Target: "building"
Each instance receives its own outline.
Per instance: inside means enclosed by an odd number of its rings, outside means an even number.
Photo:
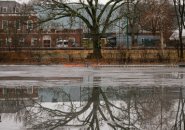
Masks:
[[[43,29],[40,25],[42,24],[38,24],[39,18],[38,18],[36,13],[31,6],[26,5],[22,5],[13,0],[9,0],[9,1],[5,0],[1,0],[0,3],[0,47],[52,47],[56,47],[56,45],[57,41],[62,40],[66,40],[69,42],[69,46],[72,46],[74,43],[79,44],[75,46],[79,46],[81,42],[82,33],[82,29],[55,29],[52,27],[50,27],[46,29]]]
[[[173,31],[172,34],[169,39],[171,44],[169,45],[172,46],[176,46],[177,47],[179,43],[179,29],[177,29]],[[183,29],[182,32],[182,42],[185,47],[185,29]]]
[[[150,33],[146,34],[144,33],[140,33],[136,35],[135,36],[135,42],[136,42],[138,47],[158,47],[160,43],[160,36],[158,35],[154,35]],[[118,46],[127,48],[131,47],[132,43],[132,37],[131,35],[117,34],[115,37],[116,41],[114,42],[116,42],[115,46]]]
[[[34,28],[34,23],[36,23],[37,19],[36,15],[32,10],[31,12],[31,8],[27,6],[24,6],[20,4],[15,1],[8,1],[2,0],[4,1],[0,1],[0,46],[3,47],[8,47],[29,46],[25,44],[29,44],[29,39],[32,37],[30,36],[33,32],[37,31]]]

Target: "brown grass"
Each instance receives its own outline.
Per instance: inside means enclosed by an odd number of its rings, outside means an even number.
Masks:
[[[82,66],[100,64],[162,64],[174,64],[178,63],[178,57],[176,53],[176,50],[166,50],[163,52],[159,50],[102,50],[103,59],[88,59],[86,58],[88,54],[93,52],[90,50],[73,50],[75,51],[69,50],[60,50],[40,51],[35,51],[31,50],[27,51],[18,51],[20,52],[12,51],[1,51],[0,54],[0,64],[65,64],[68,66]]]

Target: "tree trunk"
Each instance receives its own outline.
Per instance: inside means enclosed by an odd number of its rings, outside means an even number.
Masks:
[[[177,0],[173,0],[174,5],[176,14],[177,21],[179,29],[179,43],[180,51],[179,49],[180,53],[180,59],[178,60],[183,61],[184,56],[183,55],[183,44],[182,37],[182,33],[184,26],[184,9],[185,5],[184,1],[181,5],[180,3],[182,2],[178,2],[181,0],[175,1]]]
[[[183,42],[181,37],[180,42],[180,61],[183,61],[184,56],[183,55]]]
[[[100,40],[96,41],[93,41],[93,58],[99,59],[103,58],[102,57],[101,51]]]
[[[160,35],[161,48],[163,56],[164,56],[164,43],[163,30],[161,30]]]
[[[131,33],[131,39],[132,47],[135,47],[136,46],[135,39],[135,35],[133,31]],[[133,30],[133,29],[132,28],[132,30]]]
[[[101,42],[100,37],[101,37],[100,34],[96,33],[97,34],[92,34],[93,48],[93,52],[91,56],[90,57],[90,58],[101,59],[102,57],[101,49],[101,45],[100,40]]]
[[[180,51],[180,61],[183,61],[184,56],[183,55],[183,47],[182,34],[182,29],[180,29],[179,32],[179,37]]]

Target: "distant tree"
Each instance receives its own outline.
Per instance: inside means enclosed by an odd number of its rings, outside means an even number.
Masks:
[[[183,48],[184,45],[182,37],[182,32],[185,27],[185,1],[183,0],[173,0],[175,10],[176,14],[177,21],[178,25],[179,35],[179,39],[180,53],[180,61],[182,61],[184,57]]]
[[[121,0],[108,0],[104,5],[100,4],[100,0],[79,0],[75,2],[71,2],[70,0],[44,0],[38,1],[34,0],[44,13],[47,13],[47,17],[43,19],[41,19],[41,22],[45,21],[54,20],[65,18],[70,18],[74,19],[77,18],[82,21],[88,29],[91,35],[93,43],[93,53],[91,57],[94,58],[98,58],[96,59],[102,58],[100,38],[104,35],[109,27],[124,17],[124,13],[121,14],[119,13],[122,6],[128,2]]]
[[[139,25],[140,11],[139,6],[141,1],[137,0],[127,0],[127,4],[125,5],[123,10],[121,11],[126,14],[125,15],[125,16],[127,23],[127,30],[126,28],[127,32],[126,30],[127,35],[130,34],[131,36],[131,41],[132,47],[136,46],[136,44],[135,35],[138,34],[139,29]]]
[[[164,42],[166,36],[166,41],[169,36],[170,33],[174,26],[174,20],[173,15],[172,15],[174,11],[172,9],[172,4],[170,4],[168,0],[156,1],[158,0],[145,0],[142,4],[140,8],[141,10],[140,25],[143,30],[149,31],[153,33],[153,35],[156,35],[156,33],[160,33],[161,44],[160,46],[162,50],[164,46]],[[168,34],[167,36],[165,35]]]

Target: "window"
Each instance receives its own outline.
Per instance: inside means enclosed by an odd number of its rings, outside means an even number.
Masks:
[[[145,40],[144,38],[141,39],[142,41],[143,44]]]
[[[3,88],[3,93],[2,91],[3,95],[9,94],[8,93],[8,89],[7,88]]]
[[[33,94],[33,88],[31,87],[32,88],[27,88],[27,94]]]
[[[19,8],[15,7],[14,6],[13,11],[14,13],[18,13],[19,12]]]
[[[25,40],[24,38],[20,38],[19,41],[20,44],[24,44]]]
[[[28,20],[27,23],[27,29],[33,29],[33,21],[32,20]]]
[[[56,42],[61,41],[63,39],[60,37],[59,36],[56,40]]]
[[[51,41],[49,40],[44,40],[44,45],[42,46],[46,47],[50,47],[51,42],[50,44]]]
[[[1,47],[3,43],[3,39],[0,38],[0,45]]]
[[[15,89],[13,88],[3,88],[3,93],[2,91],[3,95],[11,94],[15,94]]]
[[[3,20],[2,23],[2,29],[7,29],[8,27],[8,21],[7,20]]]
[[[3,13],[7,13],[7,7],[3,7],[2,10]]]
[[[69,42],[73,42],[71,43],[75,42],[75,38],[71,37],[69,37]]]
[[[19,41],[20,42],[24,42],[26,40],[24,38],[20,38]]]
[[[51,36],[50,35],[47,35],[43,36],[43,47],[51,47]]]
[[[72,47],[76,47],[77,45],[75,41],[75,38],[71,37],[69,39],[69,43],[70,43]]]
[[[38,40],[36,39],[38,38],[32,38],[31,41],[31,46],[35,46],[36,45]]]
[[[12,42],[12,38],[6,38],[6,43],[11,43]]]
[[[15,27],[16,29],[20,29],[20,20],[16,20],[15,23]]]
[[[3,93],[3,88],[0,88],[0,95],[4,94]]]

